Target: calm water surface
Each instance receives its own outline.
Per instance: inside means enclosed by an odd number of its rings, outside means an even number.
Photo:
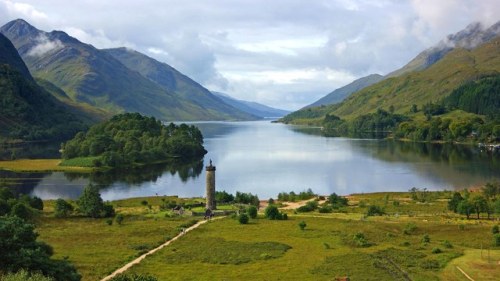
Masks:
[[[292,190],[298,192],[310,188],[315,192],[321,194],[337,193],[342,194],[383,191],[406,191],[413,187],[432,190],[455,189],[481,185],[488,181],[500,180],[500,158],[467,146],[439,145],[406,143],[383,140],[368,140],[341,138],[328,138],[320,136],[318,130],[272,123],[266,121],[252,122],[212,122],[194,123],[203,133],[208,154],[200,161],[153,166],[138,170],[86,175],[56,172],[23,174],[4,172],[0,174],[9,185],[14,186],[19,192],[32,194],[44,199],[55,198],[77,198],[85,185],[91,182],[102,186],[101,194],[105,201],[130,197],[160,195],[178,195],[182,197],[204,196],[205,174],[204,167],[211,158],[216,168],[216,189],[234,193],[238,191],[256,193],[261,199],[276,197],[279,192]]]

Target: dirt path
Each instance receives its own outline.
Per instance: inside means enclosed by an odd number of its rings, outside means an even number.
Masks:
[[[472,281],[474,281],[474,279],[473,279],[465,272],[458,266],[455,267],[468,279]]]
[[[151,250],[116,270],[111,274],[100,280],[102,281],[106,281],[111,279],[117,275],[123,273],[135,265],[138,264],[148,256],[156,252],[169,245],[173,242],[181,237],[190,231],[195,229],[201,225],[207,222],[207,220],[203,220],[186,229],[173,238],[167,241],[163,244],[154,249]],[[225,217],[223,217],[217,217],[213,219],[221,219]]]

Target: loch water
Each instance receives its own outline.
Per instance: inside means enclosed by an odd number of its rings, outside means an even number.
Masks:
[[[216,190],[224,190],[233,194],[237,191],[255,193],[262,199],[276,197],[279,192],[302,191],[309,188],[319,194],[344,194],[389,191],[407,191],[413,187],[431,190],[450,190],[480,186],[489,181],[500,181],[500,157],[485,152],[476,147],[463,145],[414,143],[380,139],[331,138],[322,136],[319,128],[313,128],[272,123],[268,121],[250,122],[204,122],[190,123],[199,127],[204,136],[204,145],[208,152],[203,159],[149,166],[138,169],[86,174],[57,172],[45,173],[17,173],[0,171],[0,179],[17,192],[31,194],[45,199],[66,198],[76,199],[89,182],[101,186],[101,196],[106,200],[111,200],[142,196],[175,195],[182,197],[204,196],[205,186],[205,167],[211,159],[216,167]],[[55,148],[17,148],[16,155],[29,156],[33,149],[37,154],[32,157],[59,157]]]

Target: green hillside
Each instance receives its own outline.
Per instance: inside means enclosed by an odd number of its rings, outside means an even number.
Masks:
[[[125,48],[115,48],[113,49],[106,49],[102,51],[112,56],[128,68],[138,72],[143,76],[158,84],[166,90],[174,93],[196,105],[207,110],[219,113],[221,117],[232,119],[236,118],[246,120],[258,119],[257,117],[242,111],[224,102],[218,97],[196,82],[167,64],[158,61],[139,52]]]
[[[86,124],[73,114],[62,104],[53,98],[50,94],[39,88],[33,80],[27,79],[11,66],[6,64],[0,64],[0,106],[2,109],[0,112],[0,139],[9,140],[23,140],[27,141],[48,140],[62,140],[70,138],[77,132],[86,128]]]
[[[138,112],[165,120],[238,120],[245,119],[244,116],[236,116],[228,112],[223,112],[215,108],[196,103],[174,92],[167,90],[158,84],[143,76],[138,72],[128,68],[111,55],[90,45],[83,43],[61,31],[44,32],[37,29],[22,20],[15,20],[4,25],[0,30],[3,34],[11,40],[30,70],[34,77],[48,81],[63,90],[70,98],[74,102],[99,108],[112,113],[127,112]]]
[[[388,110],[392,106],[395,112],[404,114],[409,112],[414,103],[419,108],[426,104],[431,102],[435,103],[439,102],[462,84],[486,74],[492,74],[500,72],[500,36],[474,50],[458,49],[453,50],[438,62],[427,69],[423,71],[412,72],[395,78],[390,78],[360,91],[352,95],[343,102],[332,113],[342,118],[351,119],[365,114],[374,112],[378,109]]]

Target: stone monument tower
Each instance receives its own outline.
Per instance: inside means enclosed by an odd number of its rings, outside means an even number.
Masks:
[[[210,160],[210,162],[209,166],[206,166],[206,209],[214,210],[216,209],[215,192],[215,173],[216,167],[212,165],[212,160]]]

